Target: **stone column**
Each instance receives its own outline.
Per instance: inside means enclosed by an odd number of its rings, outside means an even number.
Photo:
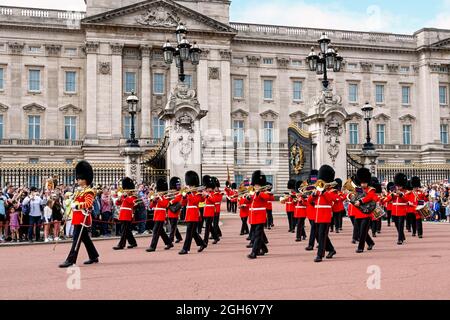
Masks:
[[[141,139],[149,139],[151,136],[151,95],[150,60],[150,56],[151,50],[149,46],[145,45],[141,47],[142,62],[141,77]]]
[[[111,45],[112,60],[111,93],[111,134],[113,139],[120,139],[122,135],[121,132],[122,125],[121,124],[122,119],[123,87],[122,83],[123,75],[122,55],[123,49],[123,44],[115,43]]]
[[[209,92],[208,69],[208,58],[209,50],[204,50],[201,55],[201,59],[197,68],[197,85],[198,99],[200,104],[204,109],[209,110]],[[201,122],[202,129],[209,126],[205,118]]]
[[[97,129],[97,72],[98,68],[97,66],[98,62],[97,55],[99,47],[99,42],[87,42],[85,48],[87,57],[86,70],[86,139],[86,143],[91,144],[98,144]]]
[[[359,154],[359,158],[360,157],[365,168],[368,168],[371,172],[373,176],[377,176],[377,160],[379,156],[379,154],[374,150],[363,150],[361,154]]]
[[[142,157],[144,153],[141,148],[131,148],[127,147],[121,152],[121,156],[125,156],[125,175],[130,178],[134,180],[139,184],[142,183]]]

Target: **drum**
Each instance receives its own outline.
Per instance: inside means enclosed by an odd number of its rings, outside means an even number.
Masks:
[[[416,207],[416,209],[422,217],[424,219],[429,219],[431,216],[431,211],[427,203],[423,205],[419,205],[421,206]]]
[[[386,213],[382,207],[378,205],[377,206],[373,212],[374,218],[377,220],[381,218],[385,215],[386,215]]]

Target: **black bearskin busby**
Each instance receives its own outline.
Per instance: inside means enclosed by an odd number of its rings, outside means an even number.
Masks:
[[[338,190],[341,190],[343,185],[343,183],[342,179],[338,178],[336,178],[335,181],[337,184],[336,188],[334,189]]]
[[[214,181],[215,185],[216,188],[220,188],[220,182],[218,178],[216,177],[212,177],[213,181]]]
[[[76,173],[76,179],[86,180],[87,184],[87,185],[91,185],[93,181],[93,171],[92,167],[88,162],[83,160],[84,161],[81,161],[77,164],[75,169]]]
[[[178,177],[172,177],[170,180],[170,189],[173,190],[178,190],[181,186],[181,179]]]
[[[291,190],[295,189],[296,184],[296,180],[292,179],[291,178],[288,182],[287,187],[287,189]]]
[[[397,173],[394,179],[394,181],[395,185],[401,187],[406,188],[408,180],[406,175],[403,173]]]
[[[357,172],[357,177],[360,183],[365,183],[370,184],[372,176],[370,170],[366,168],[360,168]]]
[[[168,185],[166,179],[161,178],[159,179],[158,180],[156,186],[157,192],[163,192],[168,191]]]
[[[370,186],[374,188],[376,193],[379,194],[383,193],[382,192],[382,188],[381,184],[378,179],[379,178],[373,177],[371,179]]]
[[[259,171],[255,171],[252,175],[252,183],[251,181],[252,186],[258,185],[262,186],[266,186],[267,182],[266,177],[263,173],[262,171],[258,170]]]
[[[212,177],[208,175],[204,175],[206,176],[203,176],[202,181],[203,186],[207,188],[214,189],[215,187],[215,183]]]
[[[309,183],[307,184],[313,184],[317,181],[317,177],[319,173],[319,171],[314,169],[315,170],[311,170],[310,173],[309,177],[307,182]]]
[[[415,188],[421,188],[421,179],[418,177],[416,176],[411,178],[412,187]]]
[[[409,180],[408,180],[405,188],[406,190],[411,191],[413,190],[412,182]]]
[[[302,180],[298,180],[296,183],[295,187],[295,191],[298,192],[301,187],[303,183],[303,182]]]
[[[230,187],[230,182],[228,181],[226,181],[225,185],[226,187]]]
[[[334,181],[335,177],[335,172],[333,168],[331,166],[327,165],[323,165],[319,170],[318,178],[319,180],[323,180],[326,183],[330,183]]]
[[[194,187],[199,187],[200,183],[200,181],[199,177],[197,173],[193,171],[187,171],[185,175],[185,181],[187,186]]]
[[[122,181],[122,188],[125,190],[133,190],[135,189],[135,185],[132,179],[128,177],[125,177]]]
[[[231,189],[236,190],[237,188],[237,184],[236,183],[232,183],[231,188]]]
[[[386,188],[388,192],[394,191],[393,190],[395,186],[394,182],[390,182],[388,183]]]

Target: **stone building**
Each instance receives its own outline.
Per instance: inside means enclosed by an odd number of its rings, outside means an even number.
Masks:
[[[349,152],[358,152],[365,141],[365,123],[360,109],[367,100],[375,109],[370,132],[380,154],[379,163],[448,163],[450,159],[449,128],[450,30],[422,29],[411,35],[288,27],[229,22],[229,0],[123,0],[119,1],[87,0],[87,12],[77,12],[0,6],[0,161],[5,162],[61,162],[84,158],[96,162],[123,162],[120,154],[131,129],[125,98],[134,90],[141,100],[136,129],[141,145],[149,152],[157,148],[165,130],[164,123],[158,117],[177,81],[178,72],[175,65],[164,65],[161,47],[166,40],[175,41],[173,32],[180,21],[189,29],[188,39],[197,41],[203,52],[199,66],[186,66],[187,83],[198,91],[199,102],[209,113],[202,121],[203,174],[214,173],[223,181],[228,173],[239,181],[257,168],[263,169],[278,188],[283,190],[288,174],[288,126],[293,123],[307,132],[308,127],[303,123],[310,113],[310,107],[321,89],[320,78],[308,69],[304,59],[324,31],[344,58],[344,70],[339,73],[330,73],[331,86],[337,95],[342,96],[343,105],[350,116],[345,129]]]

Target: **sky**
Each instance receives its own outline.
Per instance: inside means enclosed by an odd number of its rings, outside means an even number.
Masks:
[[[365,31],[375,31],[411,34],[425,27],[433,27],[450,29],[450,0],[314,0],[232,0],[231,9],[231,21],[266,24],[350,30]],[[0,5],[20,6],[72,10],[85,10],[84,0],[0,0]]]

